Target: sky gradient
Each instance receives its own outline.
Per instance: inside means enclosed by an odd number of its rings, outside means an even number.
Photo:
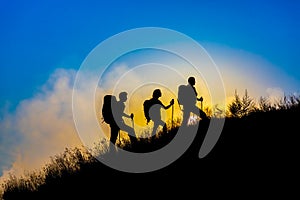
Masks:
[[[60,152],[67,146],[72,146],[80,144],[72,119],[71,97],[74,78],[84,59],[99,43],[112,36],[126,30],[142,27],[161,27],[171,29],[185,34],[201,44],[211,56],[219,68],[223,78],[228,97],[233,96],[235,88],[241,93],[248,88],[250,96],[285,94],[300,93],[300,11],[300,1],[244,1],[172,1],[104,1],[30,1],[4,1],[0,2],[0,65],[1,69],[0,84],[0,176],[10,171],[29,169],[41,166],[52,155]]]
[[[1,78],[0,83],[1,97],[0,101],[2,106],[6,102],[11,102],[14,106],[21,100],[32,96],[56,68],[71,68],[78,69],[81,63],[88,53],[99,43],[109,37],[122,31],[138,27],[153,26],[169,28],[186,34],[201,43],[209,42],[256,54],[260,56],[296,79],[300,79],[300,69],[298,65],[300,59],[299,54],[300,39],[299,4],[295,1],[276,1],[271,4],[267,1],[252,1],[240,3],[236,1],[149,1],[144,3],[137,1],[129,2],[111,1],[103,3],[99,1],[88,1],[84,3],[77,1],[3,1],[0,10],[1,44]]]

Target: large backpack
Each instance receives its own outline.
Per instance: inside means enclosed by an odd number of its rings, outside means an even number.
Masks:
[[[189,100],[186,98],[190,98],[188,96],[188,89],[187,87],[189,86],[184,85],[180,85],[178,88],[178,103],[181,105],[185,105],[189,103],[187,101]]]
[[[113,95],[105,95],[103,100],[102,115],[104,122],[106,122],[108,124],[112,124],[114,121],[114,119],[112,111],[112,99],[115,98]]]
[[[151,119],[149,113],[150,109],[153,104],[153,101],[150,99],[148,99],[144,101],[143,105],[144,115],[147,121],[147,125],[149,123]]]

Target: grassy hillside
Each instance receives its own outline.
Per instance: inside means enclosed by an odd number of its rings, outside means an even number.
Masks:
[[[108,167],[97,160],[86,151],[80,148],[67,149],[61,154],[53,157],[52,162],[43,168],[40,173],[33,173],[21,178],[11,177],[4,186],[5,190],[3,197],[5,200],[14,199],[82,199],[79,195],[84,195],[85,199],[95,196],[109,195],[113,198],[122,197],[126,198],[145,197],[157,197],[159,192],[166,194],[178,194],[193,195],[202,194],[208,188],[217,190],[224,189],[234,194],[238,191],[248,195],[259,194],[275,194],[283,191],[287,195],[291,195],[296,187],[293,183],[298,181],[299,171],[299,123],[300,107],[299,98],[294,101],[289,100],[275,105],[263,107],[255,107],[251,111],[239,116],[228,113],[225,122],[224,128],[220,138],[213,150],[203,159],[198,159],[198,153],[210,121],[200,121],[198,132],[196,137],[189,149],[177,160],[165,168],[152,172],[139,174],[121,172]],[[153,151],[169,143],[176,134],[178,126],[165,133],[161,133],[161,137],[154,137],[141,140],[134,144],[124,145],[124,149],[135,152],[146,152]],[[143,192],[142,196],[138,196],[135,192]]]

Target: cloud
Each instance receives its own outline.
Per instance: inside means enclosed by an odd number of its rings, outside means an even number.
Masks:
[[[22,175],[26,171],[38,170],[48,162],[50,161],[50,157],[60,154],[65,148],[85,145],[91,148],[103,135],[99,131],[100,129],[91,128],[96,117],[95,110],[99,121],[100,117],[101,102],[95,105],[86,97],[95,92],[92,88],[97,88],[94,84],[96,79],[95,75],[81,74],[84,78],[83,83],[79,88],[75,88],[77,96],[75,100],[77,103],[76,111],[80,117],[76,124],[73,117],[74,108],[72,104],[74,88],[73,87],[79,71],[62,69],[56,69],[47,82],[43,85],[38,93],[31,98],[21,101],[13,113],[6,112],[0,121],[0,128],[1,132],[0,137],[0,174],[2,181],[8,177],[9,172],[17,176]],[[104,94],[103,89],[98,89],[99,94]],[[106,127],[102,129],[106,133],[110,130]],[[118,71],[125,72],[121,65]],[[109,85],[112,86],[115,80],[113,78]],[[84,131],[79,132],[78,128]],[[136,80],[132,76],[132,80]]]
[[[284,96],[285,95],[283,90],[281,88],[277,87],[273,88],[267,88],[266,91],[268,95],[268,100],[269,98],[270,103],[275,104],[273,103],[277,103],[281,100],[283,100]]]
[[[185,62],[178,58],[170,57],[172,59],[159,63],[162,58],[158,56],[146,65],[139,65],[133,68],[125,62],[119,63],[106,72],[99,83],[96,73],[86,77],[83,73],[82,85],[75,89],[77,93],[76,104],[77,122],[81,121],[85,123],[74,123],[72,103],[73,85],[78,72],[74,70],[58,69],[52,74],[47,82],[36,95],[21,102],[13,113],[7,112],[0,120],[0,175],[3,181],[10,171],[16,175],[22,174],[26,171],[38,169],[49,161],[49,157],[61,153],[65,148],[82,145],[83,141],[92,145],[95,138],[99,138],[99,127],[105,132],[110,131],[105,123],[98,123],[98,129],[91,128],[95,123],[95,115],[101,120],[101,110],[103,95],[109,93],[117,94],[122,91],[128,91],[127,113],[133,112],[140,121],[136,121],[135,127],[144,127],[145,123],[142,108],[142,101],[150,97],[154,88],[161,88],[163,93],[162,102],[168,104],[171,98],[176,98],[178,84],[186,84],[187,76],[196,75],[197,89],[204,97],[205,103],[210,102],[210,93],[216,93],[213,86],[205,86],[205,79],[209,73],[209,67],[202,67],[203,76],[197,74],[195,70]],[[250,96],[258,97],[267,95],[271,98],[280,98],[285,90],[293,91],[298,82],[291,82],[288,76],[280,77],[273,66],[256,56],[243,52],[213,46],[208,48],[210,54],[219,67],[229,97],[233,95],[236,88],[240,94],[247,88]],[[94,95],[95,88],[97,91],[94,104],[86,97]],[[180,108],[175,105],[175,114],[181,115]],[[78,129],[83,130],[80,135]],[[98,83],[98,88],[94,85]],[[206,62],[201,64],[205,66]]]
[[[40,92],[30,99],[26,99],[19,104],[15,112],[11,114],[6,114],[0,122],[1,133],[0,138],[0,174],[4,180],[7,176],[9,172],[18,175],[22,174],[26,171],[38,169],[49,161],[50,157],[62,152],[67,147],[81,146],[81,142],[77,135],[72,116],[72,90],[76,71],[72,70],[57,69],[51,76],[47,83],[42,87]]]

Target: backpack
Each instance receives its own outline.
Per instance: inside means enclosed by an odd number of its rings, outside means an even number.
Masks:
[[[112,110],[112,99],[115,98],[113,95],[105,95],[103,101],[102,114],[104,122],[106,122],[108,124],[112,124],[114,121]]]
[[[188,96],[187,92],[188,94],[187,88],[189,86],[184,85],[180,85],[178,88],[178,103],[181,105],[185,105],[187,104],[186,100],[187,101]]]
[[[149,113],[150,109],[153,104],[153,101],[150,99],[146,100],[145,100],[143,104],[144,115],[147,121],[147,125],[149,123],[151,119]]]

